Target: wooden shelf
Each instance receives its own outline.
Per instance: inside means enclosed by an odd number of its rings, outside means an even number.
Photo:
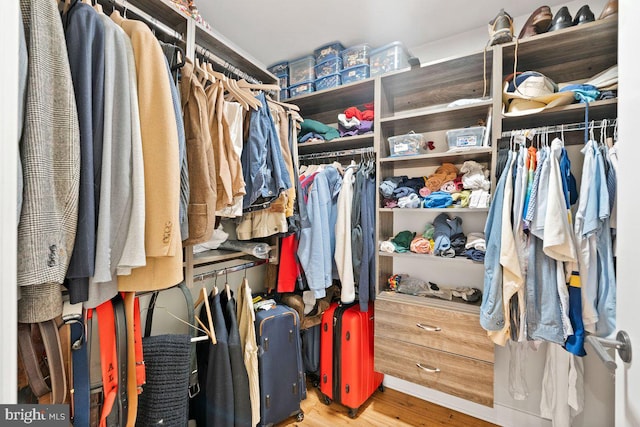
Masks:
[[[541,112],[527,115],[511,117],[503,117],[502,122],[503,131],[522,129],[545,126],[584,122],[585,116],[586,105],[581,103],[552,108]],[[617,99],[611,99],[609,100],[596,101],[589,104],[589,120],[613,119],[617,117]]]
[[[493,102],[490,98],[477,103],[469,105],[449,108],[445,105],[438,105],[422,109],[406,111],[390,116],[381,118],[381,124],[383,132],[385,136],[391,136],[405,134],[411,131],[418,133],[440,130],[447,130],[465,127],[476,124],[479,119],[486,120],[489,108]]]
[[[174,4],[168,0],[127,0],[128,3],[138,8],[143,12],[156,19],[160,22],[184,35],[186,32],[187,23],[191,18],[185,14]],[[129,8],[127,15],[132,11]]]
[[[485,63],[483,51],[469,55],[465,55],[425,64],[406,72],[382,77],[382,104],[380,108],[382,116],[396,115],[402,112],[440,105],[445,105],[459,99],[470,98],[479,98],[483,96],[490,96],[493,55],[493,50],[487,50]],[[487,84],[487,93],[483,94],[485,75]]]
[[[200,265],[218,262],[231,260],[241,258],[247,256],[247,257],[251,256],[243,252],[236,251],[216,250],[211,250],[199,253],[193,255],[194,262],[193,263],[194,267]]]
[[[374,86],[375,78],[371,78],[313,93],[292,98],[285,101],[299,106],[303,117],[319,121],[323,123],[336,123],[338,114],[343,113],[346,108],[353,106],[360,108],[366,103],[372,103],[374,99]]]
[[[401,253],[396,253],[378,252],[379,257],[404,258],[416,258],[424,261],[433,262],[443,262],[446,264],[460,264],[471,265],[479,267],[484,268],[484,263],[478,263],[471,260],[465,257],[458,257],[450,258],[432,255],[423,254],[419,254],[411,252]]]
[[[380,212],[393,213],[397,213],[401,212],[405,213],[413,213],[417,212],[426,213],[447,213],[451,212],[460,213],[487,213],[489,210],[489,208],[461,208],[455,207],[457,208],[379,208],[378,211]]]
[[[208,29],[199,23],[194,21],[195,23],[196,34],[195,43],[200,46],[211,51],[216,56],[264,83],[277,83],[277,79],[274,75],[267,71],[264,65],[220,34],[213,30]]]
[[[610,18],[589,23],[531,37],[518,41],[518,71],[534,70],[542,73],[558,83],[587,79],[617,63],[618,18]],[[503,77],[513,73],[513,65],[515,57],[515,43],[502,45],[503,53]]]
[[[424,307],[429,307],[450,309],[461,312],[465,312],[473,314],[480,314],[480,305],[455,301],[450,301],[432,297],[423,297],[403,294],[388,290],[382,290],[377,295],[375,299],[393,302],[412,304]]]
[[[412,156],[396,157],[387,157],[379,159],[382,165],[394,165],[398,167],[403,167],[436,166],[446,162],[451,163],[458,164],[468,160],[473,160],[480,161],[484,160],[488,161],[491,157],[492,151],[491,147],[483,147],[481,148],[471,149],[467,151],[455,152],[447,152]]]
[[[374,133],[368,133],[370,134],[359,135],[334,139],[329,141],[325,141],[298,143],[298,154],[304,154],[329,151],[343,150],[358,148],[369,147],[373,147]]]

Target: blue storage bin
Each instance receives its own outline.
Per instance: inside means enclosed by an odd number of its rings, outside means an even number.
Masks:
[[[268,67],[267,68],[268,71],[277,76],[281,74],[288,74],[289,68],[289,62],[287,61],[283,61],[272,65]]]
[[[315,90],[315,86],[313,81],[306,81],[299,84],[294,85],[289,87],[289,94],[291,98],[302,95],[314,92]]]
[[[376,49],[375,49],[370,52],[370,73],[372,77],[400,69],[409,67],[409,53],[402,43],[397,41]]]
[[[341,76],[339,73],[335,73],[315,80],[315,87],[316,91],[332,88],[341,85]]]
[[[314,54],[316,63],[320,63],[330,58],[335,57],[339,57],[341,53],[344,49],[344,46],[339,42],[335,41],[322,46],[314,50]]]
[[[341,71],[342,84],[347,84],[351,83],[365,79],[369,77],[369,65],[359,65],[354,67],[346,68]]]
[[[342,58],[343,66],[345,69],[359,65],[369,65],[369,60],[370,46],[367,44],[360,44],[343,50],[341,54]]]
[[[277,75],[276,75],[278,79],[280,88],[283,89],[285,89],[289,87],[289,75],[287,74],[279,74]]]
[[[289,89],[287,88],[285,88],[280,90],[280,99],[288,99],[289,97]]]
[[[315,59],[313,55],[309,55],[290,62],[289,65],[289,80],[291,86],[303,83],[308,81],[313,82],[315,79]]]
[[[339,74],[342,69],[342,59],[339,57],[334,57],[316,65],[315,68],[316,79],[320,79],[320,78],[328,76],[332,74]]]

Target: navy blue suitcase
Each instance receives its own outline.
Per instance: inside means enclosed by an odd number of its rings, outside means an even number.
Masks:
[[[302,421],[304,417],[300,403],[306,396],[306,386],[302,361],[300,337],[300,324],[297,312],[287,306],[279,304],[268,310],[257,310],[256,315],[255,327],[258,347],[258,355],[260,398],[260,427],[271,426],[292,416],[297,416],[297,421]]]
[[[312,383],[314,387],[319,387],[320,355],[320,347],[321,325],[319,324],[301,331],[303,367],[307,377]]]

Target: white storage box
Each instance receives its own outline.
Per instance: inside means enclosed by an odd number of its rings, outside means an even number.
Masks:
[[[388,139],[390,154],[390,156],[403,156],[420,154],[424,146],[425,142],[424,136],[421,134],[417,134],[412,132],[408,134],[390,137]]]
[[[482,145],[484,133],[486,130],[486,126],[475,126],[477,127],[472,127],[450,130],[446,132],[449,148],[452,149],[470,147],[481,147]]]

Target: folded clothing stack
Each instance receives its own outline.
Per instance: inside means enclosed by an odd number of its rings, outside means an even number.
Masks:
[[[301,128],[299,134],[298,142],[302,143],[312,141],[328,141],[340,137],[338,130],[321,122],[309,119],[305,119],[301,124]]]
[[[486,207],[490,185],[488,178],[489,173],[484,166],[474,161],[466,161],[459,171],[455,165],[448,163],[444,163],[431,175],[427,177],[409,178],[405,176],[390,177],[383,180],[379,189],[381,195],[382,207],[387,208],[442,208],[451,207],[470,208]]]
[[[364,104],[364,110],[361,110],[354,106],[348,108],[342,113],[338,115],[338,128],[340,136],[343,137],[359,135],[369,133],[373,131],[373,126],[374,114],[373,103]]]
[[[426,282],[420,279],[414,278],[407,274],[393,274],[387,281],[391,290],[401,293],[417,296],[429,296],[451,301],[454,297],[462,299],[462,301],[470,303],[476,303],[480,301],[482,297],[482,293],[480,289],[469,287],[444,287],[432,282]]]

